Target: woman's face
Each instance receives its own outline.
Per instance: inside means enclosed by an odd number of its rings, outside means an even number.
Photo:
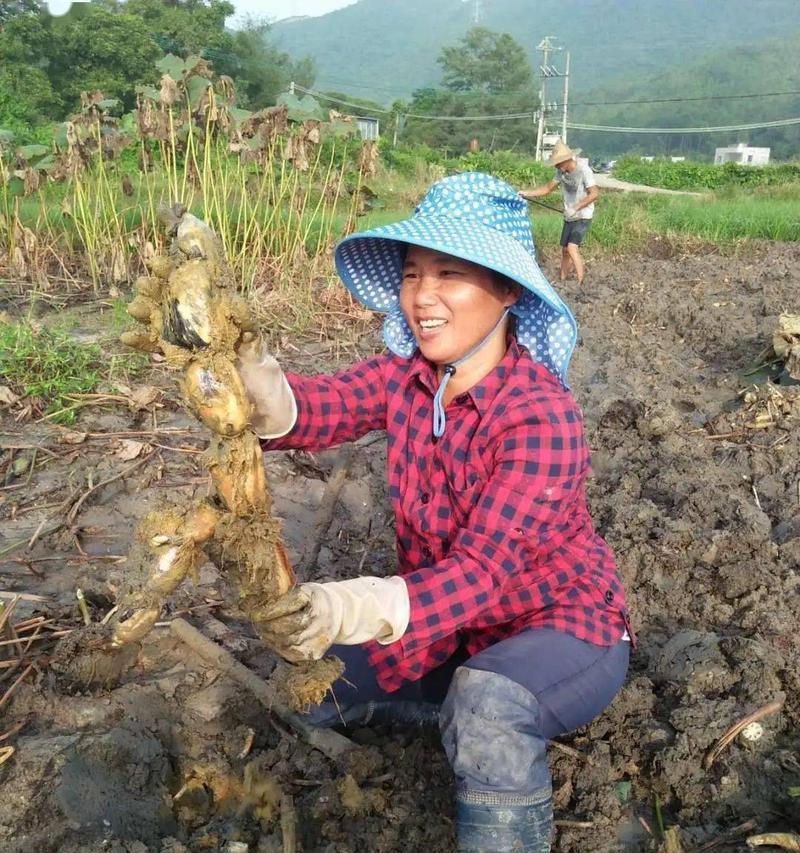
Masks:
[[[400,306],[424,357],[439,366],[455,362],[480,343],[496,325],[505,310],[517,300],[517,293],[509,292],[498,284],[492,272],[481,266],[431,249],[410,246],[407,253],[400,292]]]

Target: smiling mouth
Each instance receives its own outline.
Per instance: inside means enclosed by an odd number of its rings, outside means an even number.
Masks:
[[[425,331],[430,331],[438,329],[446,325],[447,321],[443,319],[427,319],[418,321],[421,328]]]

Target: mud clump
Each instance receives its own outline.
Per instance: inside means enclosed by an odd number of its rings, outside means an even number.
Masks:
[[[271,680],[282,700],[290,707],[299,711],[307,710],[311,706],[320,704],[327,698],[332,698],[332,685],[344,674],[344,664],[340,659],[331,656],[321,660],[292,664],[281,661],[276,668]]]
[[[56,675],[56,682],[60,690],[70,693],[88,689],[113,689],[122,681],[125,675],[135,665],[139,652],[139,647],[136,643],[117,649],[111,645],[112,628],[97,624],[78,629],[59,640],[51,657],[49,669]]]
[[[386,797],[385,792],[378,788],[369,789],[361,787],[351,774],[347,774],[339,783],[337,788],[343,810],[352,815],[364,815],[384,812],[386,806]]]

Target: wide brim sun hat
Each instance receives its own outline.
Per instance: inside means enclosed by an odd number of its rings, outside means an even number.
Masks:
[[[467,172],[446,178],[434,184],[409,219],[350,235],[337,245],[335,255],[336,269],[344,284],[357,300],[370,309],[387,313],[382,333],[387,347],[398,356],[411,359],[419,346],[400,309],[399,294],[407,245],[427,248],[469,261],[500,273],[521,285],[523,293],[510,310],[516,316],[516,340],[565,384],[567,370],[577,338],[577,327],[572,314],[538,266],[526,202],[512,186],[492,176],[478,172]]]
[[[558,166],[559,164],[578,157],[582,149],[572,149],[566,145],[563,141],[558,140],[555,145],[553,150],[547,162],[548,166]]]

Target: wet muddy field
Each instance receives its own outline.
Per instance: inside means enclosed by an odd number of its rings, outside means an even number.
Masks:
[[[588,493],[597,527],[616,550],[639,640],[626,686],[604,716],[550,749],[556,795],[557,851],[579,853],[667,850],[661,830],[676,826],[684,850],[743,851],[752,832],[800,830],[800,588],[800,386],[749,389],[744,372],[770,339],[780,313],[800,308],[800,248],[770,244],[736,257],[710,252],[686,255],[661,242],[640,257],[594,258],[584,289],[568,282],[562,289],[581,326],[570,382],[585,412],[594,470]],[[0,416],[0,588],[7,604],[22,593],[8,622],[19,626],[42,615],[49,621],[27,651],[44,650],[0,710],[0,745],[15,751],[0,767],[0,849],[9,853],[178,853],[184,851],[350,853],[453,850],[451,777],[434,730],[365,728],[347,732],[360,748],[337,764],[298,739],[247,692],[194,655],[169,631],[169,619],[180,614],[258,674],[268,678],[276,662],[232,606],[230,591],[211,563],[179,591],[117,688],[80,694],[66,688],[41,636],[80,625],[74,590],[84,590],[91,619],[101,621],[127,585],[126,560],[138,521],[158,506],[201,498],[210,486],[199,460],[207,435],[180,407],[173,377],[156,365],[117,400],[84,410],[69,429],[17,420],[7,409]],[[385,492],[383,436],[371,435],[356,446],[316,560],[311,560],[319,508],[339,454],[267,454],[267,474],[293,564],[312,563],[302,580],[393,572],[393,525]],[[279,352],[284,363],[307,372],[343,363],[332,347],[316,343]],[[729,726],[773,702],[758,726],[711,756],[710,751]],[[0,667],[0,696],[27,669]],[[67,306],[97,331],[96,305]],[[20,656],[14,641],[0,647],[0,665]],[[369,336],[357,344],[365,353],[377,340]],[[13,316],[16,302],[0,305]]]

